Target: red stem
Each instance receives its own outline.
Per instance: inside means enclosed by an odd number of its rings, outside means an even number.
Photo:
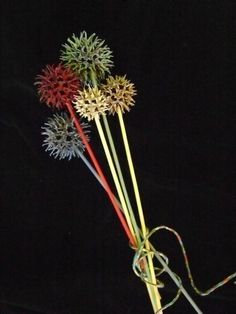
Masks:
[[[84,144],[93,163],[95,168],[101,179],[104,185],[105,189],[114,208],[118,217],[127,236],[130,242],[133,247],[136,247],[136,242],[133,236],[130,231],[130,230],[122,213],[116,201],[109,185],[98,162],[92,149],[90,145],[87,140],[87,139],[79,122],[75,114],[72,106],[71,103],[66,103],[67,108],[73,120],[79,134]]]

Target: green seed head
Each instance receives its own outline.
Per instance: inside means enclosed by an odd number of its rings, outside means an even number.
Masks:
[[[87,33],[84,31],[80,33],[80,37],[76,37],[73,33],[72,38],[68,38],[66,43],[63,46],[60,59],[69,67],[78,74],[80,78],[85,84],[89,84],[95,80],[93,79],[99,80],[105,77],[106,73],[110,73],[110,69],[113,65],[112,56],[112,52],[108,46],[104,44],[104,40],[99,39],[95,33],[88,37]]]

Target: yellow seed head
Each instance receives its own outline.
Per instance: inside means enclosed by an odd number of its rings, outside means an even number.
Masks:
[[[85,89],[81,91],[79,91],[79,93],[75,98],[74,103],[73,101],[76,110],[81,116],[88,119],[89,121],[94,119],[95,117],[105,113],[108,109],[108,104],[106,96],[96,87],[90,88],[92,87],[88,87],[88,89]]]
[[[120,76],[116,75],[115,77],[109,76],[106,81],[106,84],[102,85],[102,90],[105,95],[106,95],[108,102],[108,107],[109,113],[113,114],[114,115],[117,111],[119,107],[124,114],[125,111],[130,111],[130,106],[134,106],[135,102],[133,98],[136,94],[136,91],[133,83],[126,79],[126,76]]]

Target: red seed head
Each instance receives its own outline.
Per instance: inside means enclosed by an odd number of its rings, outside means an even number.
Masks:
[[[37,76],[35,84],[37,87],[38,93],[40,97],[40,101],[45,103],[49,106],[54,107],[58,109],[62,109],[67,103],[72,101],[80,88],[80,81],[76,75],[70,69],[65,67],[61,63],[57,65],[47,65],[45,69],[42,70],[42,74]]]

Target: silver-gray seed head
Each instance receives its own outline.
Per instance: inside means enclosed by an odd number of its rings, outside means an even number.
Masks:
[[[74,157],[78,157],[82,154],[85,149],[85,145],[83,143],[71,118],[65,113],[55,114],[54,113],[53,117],[49,118],[42,128],[43,131],[41,133],[44,137],[43,144],[46,148],[44,150],[49,152],[54,158],[65,159],[71,160]],[[89,125],[86,123],[81,123],[81,126],[88,140],[89,140],[88,136],[89,130],[88,131]]]

